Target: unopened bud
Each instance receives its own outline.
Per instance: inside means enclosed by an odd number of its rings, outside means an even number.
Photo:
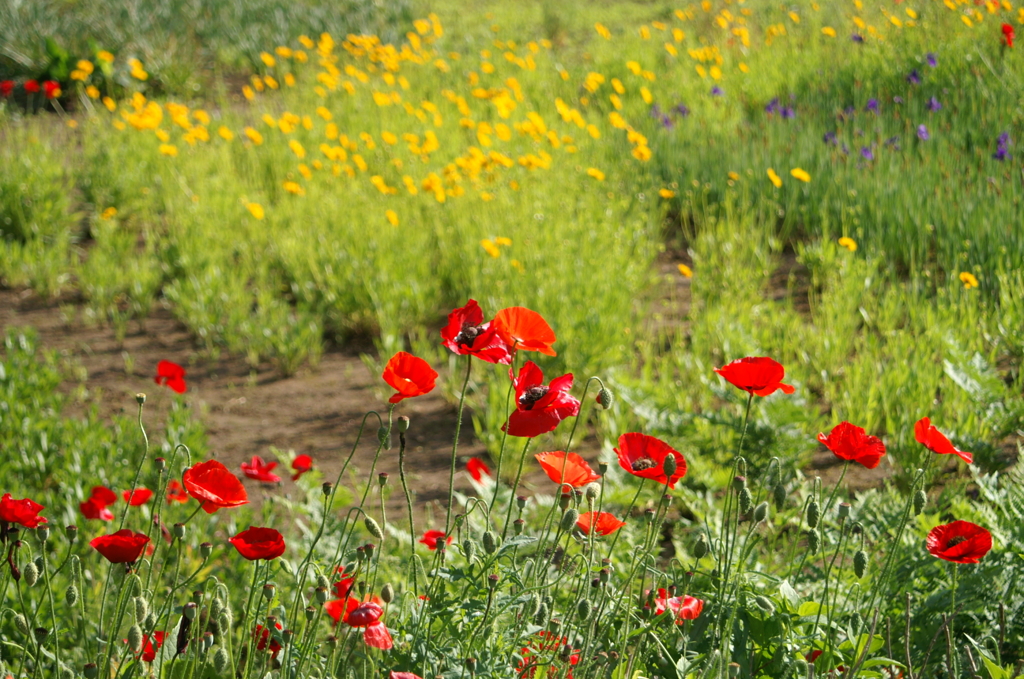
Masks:
[[[576,611],[577,617],[581,623],[587,621],[591,612],[591,603],[586,599],[581,599],[577,604]]]
[[[377,435],[381,447],[385,450],[390,450],[391,446],[390,431],[389,427],[384,426],[380,426],[378,430]]]
[[[77,587],[73,584],[67,587],[65,594],[65,599],[68,605],[69,606],[74,607],[77,603],[79,599],[79,592]]]
[[[694,545],[693,552],[695,558],[700,559],[704,557],[708,553],[709,549],[708,543],[706,541],[705,534],[701,533]]]
[[[98,666],[94,663],[87,663],[83,668],[83,674],[86,679],[94,679],[98,676],[99,672]]]
[[[143,596],[138,596],[133,599],[135,616],[136,621],[140,623],[144,622],[148,616],[149,608],[147,600]]]
[[[65,534],[66,538],[70,543],[74,543],[77,539],[78,535],[78,527],[74,525],[70,525],[65,527]]]
[[[927,503],[927,494],[923,489],[919,489],[913,496],[913,507],[915,515],[918,515],[922,513]]]
[[[494,553],[497,549],[497,540],[493,531],[487,530],[482,537],[482,542],[484,550],[489,555]]]
[[[316,587],[326,589],[330,587],[330,581],[325,575],[321,573],[317,573],[315,578],[316,582]]]
[[[563,513],[559,528],[564,532],[568,532],[572,530],[579,518],[579,513],[577,509],[573,508],[570,508]]]
[[[364,516],[364,524],[371,535],[376,538],[382,540],[384,537],[383,533],[378,523],[370,516]]]
[[[397,418],[397,428],[400,433],[404,433],[408,431],[410,425],[410,421],[409,417],[403,415]]]
[[[806,510],[806,522],[808,527],[813,530],[817,527],[820,517],[820,506],[817,501],[811,501]]]
[[[863,550],[858,550],[854,556],[853,563],[855,575],[859,578],[862,578],[865,574],[868,563],[868,554]]]
[[[381,592],[381,600],[385,603],[389,603],[394,600],[394,596],[395,594],[393,586],[389,583],[388,583],[383,586]]]
[[[607,410],[613,405],[614,397],[611,391],[604,387],[602,387],[598,393],[596,401],[603,409]]]
[[[197,612],[197,606],[194,602],[189,602],[183,606],[183,616],[188,619],[192,621],[195,617]]]
[[[820,537],[819,533],[815,530],[811,530],[807,532],[808,548],[812,554],[817,553],[820,545]]]
[[[222,646],[218,649],[214,655],[213,660],[214,669],[218,675],[223,675],[227,670],[230,663],[230,657],[226,648]]]
[[[14,625],[17,630],[24,635],[26,635],[30,632],[27,620],[23,614],[17,613],[13,618]]]
[[[463,554],[468,563],[472,563],[476,549],[476,542],[471,538],[467,537],[462,543]]]
[[[131,626],[128,632],[128,645],[132,652],[137,655],[142,652],[143,642],[143,633],[139,625],[136,624]]]
[[[172,533],[175,538],[179,539],[183,539],[185,536],[185,525],[182,523],[175,523],[173,526]]]
[[[544,625],[547,619],[548,613],[548,609],[545,603],[541,603],[534,618],[535,623],[539,625]]]
[[[146,394],[140,392],[135,395],[136,400],[139,406],[143,405],[146,401]]]
[[[322,485],[322,494],[325,496],[329,496],[333,493],[334,484],[330,482],[324,482]]]
[[[387,485],[389,478],[389,474],[385,472],[378,473],[378,483],[381,488]]]
[[[669,479],[676,473],[678,466],[678,461],[674,454],[669,453],[664,459],[663,464],[664,475]]]
[[[747,481],[745,476],[740,475],[736,475],[732,482],[732,486],[734,490],[738,492],[741,491],[747,487]]]
[[[154,459],[154,464],[158,472],[163,472],[166,468],[166,460],[162,457],[158,457]]]
[[[756,595],[753,599],[754,604],[760,609],[770,615],[774,614],[776,609],[774,603],[766,597],[761,595]]]
[[[22,574],[26,583],[30,587],[34,586],[38,580],[40,573],[38,568],[34,562],[29,562],[23,567]]]
[[[488,587],[493,590],[497,587],[499,580],[499,576],[496,574],[490,574],[487,578],[488,583]]]
[[[778,483],[773,490],[773,501],[777,510],[781,510],[784,507],[787,496],[786,486],[782,483]]]
[[[753,497],[749,487],[744,487],[739,493],[739,507],[742,514],[748,513],[751,509],[753,505]]]
[[[209,542],[204,542],[199,545],[199,550],[201,558],[205,559],[209,558],[212,553],[213,545]]]
[[[851,506],[848,502],[842,502],[838,505],[837,512],[840,519],[844,519],[850,516]]]
[[[763,501],[755,507],[753,516],[756,523],[764,522],[768,516],[769,509],[769,505],[767,501]]]
[[[513,521],[513,528],[516,536],[521,535],[524,529],[525,524],[524,520],[520,518]]]

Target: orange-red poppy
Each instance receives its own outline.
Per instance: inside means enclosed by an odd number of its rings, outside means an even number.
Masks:
[[[499,311],[495,316],[491,326],[508,346],[518,350],[529,351],[536,351],[554,357],[557,353],[551,348],[556,339],[555,333],[540,314],[524,307],[510,307]]]
[[[527,361],[520,370],[519,375],[512,378],[516,394],[517,409],[511,413],[508,422],[501,428],[511,436],[524,437],[534,437],[554,430],[563,419],[578,415],[581,403],[569,393],[573,383],[572,373],[553,379],[548,386],[543,384],[543,374],[540,368],[531,361]]]
[[[407,352],[399,351],[387,363],[382,374],[383,380],[397,391],[389,399],[389,403],[397,403],[406,398],[421,396],[433,390],[438,373],[433,370],[426,361]]]
[[[795,391],[793,386],[781,382],[785,374],[784,366],[769,357],[746,357],[734,361],[723,367],[714,371],[735,386],[751,394],[761,396],[767,396],[780,389],[787,394],[791,394]]]
[[[819,433],[818,440],[839,458],[845,460],[854,461],[869,469],[875,469],[886,452],[884,443],[878,438],[867,434],[863,428],[844,421],[833,428],[827,437],[824,433]]]
[[[973,453],[957,449],[946,436],[930,423],[930,419],[926,417],[918,421],[915,426],[915,437],[917,441],[936,454],[955,454],[969,464],[973,462]]]
[[[579,515],[576,525],[584,534],[589,535],[593,532],[599,535],[604,536],[610,535],[625,525],[625,522],[618,519],[610,513],[606,512],[587,512]]]
[[[983,556],[992,549],[992,537],[989,531],[979,525],[966,521],[959,520],[948,524],[937,526],[929,532],[926,541],[926,547],[933,556],[950,562],[968,564],[978,563]]]
[[[536,453],[535,458],[552,481],[561,484],[567,484],[575,488],[579,488],[601,478],[578,453],[567,453],[563,451]]]
[[[618,447],[614,449],[621,467],[632,475],[642,478],[655,480],[658,484],[666,484],[670,488],[674,488],[677,481],[687,474],[687,466],[683,455],[659,439],[640,433],[625,433],[618,440]],[[665,474],[664,461],[670,454],[676,458],[676,469],[670,478]]]

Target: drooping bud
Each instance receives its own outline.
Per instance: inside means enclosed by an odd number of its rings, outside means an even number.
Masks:
[[[79,592],[77,587],[73,584],[67,587],[65,594],[65,599],[69,607],[73,607],[76,605],[79,599]]]
[[[390,583],[386,583],[383,587],[381,591],[381,600],[385,603],[389,603],[393,601],[395,593],[393,587]]]
[[[13,620],[15,627],[21,634],[25,635],[29,634],[29,628],[27,620],[23,614],[17,613],[13,618]]]
[[[222,646],[218,649],[214,655],[213,660],[214,669],[218,675],[223,675],[227,670],[230,663],[230,657],[226,648]]]
[[[534,619],[535,624],[543,626],[547,619],[548,613],[548,609],[545,603],[541,603],[535,616]]]
[[[695,558],[700,559],[704,557],[709,552],[709,547],[704,533],[700,533],[696,542],[694,545],[693,552]]]
[[[769,505],[767,501],[763,501],[757,505],[754,510],[754,522],[759,523],[765,521],[768,515],[769,509]]]
[[[782,483],[778,483],[773,490],[773,501],[777,510],[781,510],[784,507],[787,496],[786,486]]]
[[[577,603],[576,611],[577,617],[581,623],[587,621],[591,612],[591,605],[589,601],[584,598]]]
[[[29,562],[23,567],[22,574],[26,583],[30,587],[34,586],[38,580],[40,573],[38,568],[34,562]]]
[[[560,528],[563,532],[568,532],[572,530],[579,518],[579,513],[577,509],[573,508],[569,508],[564,513],[561,519]]]
[[[314,585],[317,587],[321,587],[326,589],[330,587],[330,581],[325,575],[321,573],[317,573],[315,579],[316,584]]]
[[[148,616],[149,608],[147,600],[141,596],[133,598],[135,616],[135,620],[140,623],[144,622]]]
[[[913,496],[913,507],[915,515],[918,515],[922,513],[927,503],[927,494],[923,489],[919,489]]]
[[[482,542],[484,550],[488,555],[494,554],[497,549],[497,538],[493,531],[487,530],[482,537]]]
[[[756,595],[753,599],[754,604],[760,609],[769,615],[773,615],[776,609],[774,603],[766,597],[761,595]]]
[[[152,629],[156,627],[157,621],[156,611],[150,611],[150,612],[142,626],[146,629]]]
[[[128,644],[132,652],[137,655],[142,652],[143,642],[143,633],[141,627],[136,624],[131,626],[128,632]]]
[[[468,563],[472,563],[475,555],[476,547],[475,541],[472,538],[468,537],[463,540],[462,545],[463,554]]]
[[[854,635],[858,635],[860,631],[863,624],[863,620],[859,614],[860,613],[854,612],[850,618],[850,628]]]
[[[813,530],[817,527],[820,517],[820,505],[815,499],[809,503],[806,512],[806,522],[808,527]]]
[[[735,491],[739,492],[747,487],[747,481],[745,476],[737,475],[733,477],[732,486]]]
[[[370,516],[364,516],[364,524],[369,533],[374,537],[383,541],[384,535],[378,523]]]
[[[390,429],[383,425],[379,427],[377,434],[378,439],[381,446],[384,450],[390,450],[391,446]]]
[[[820,545],[820,534],[815,530],[809,530],[807,533],[808,547],[809,551],[813,554],[817,553]]]
[[[603,409],[607,410],[613,405],[614,399],[613,393],[605,387],[602,387],[598,393],[596,401]]]
[[[863,550],[858,550],[854,556],[853,563],[855,575],[859,578],[862,578],[865,574],[868,563],[868,554]]]
[[[851,509],[851,505],[846,502],[842,502],[838,505],[837,512],[840,519],[845,519],[849,517]]]
[[[397,428],[400,433],[404,433],[408,431],[410,425],[410,421],[409,417],[403,415],[397,418]]]
[[[739,493],[739,502],[740,512],[744,514],[748,513],[751,509],[753,505],[753,497],[749,487],[744,487]]]
[[[677,470],[678,466],[678,462],[674,454],[670,454],[665,457],[662,467],[663,465],[664,474],[667,478],[671,478]]]

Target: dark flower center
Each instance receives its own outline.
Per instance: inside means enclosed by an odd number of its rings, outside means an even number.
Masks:
[[[466,323],[462,326],[461,330],[455,338],[455,342],[460,345],[467,346],[472,346],[477,337],[485,331],[481,326],[474,326]]]
[[[967,540],[967,538],[963,536],[956,536],[951,539],[947,542],[946,547],[948,549],[956,546]]]
[[[527,389],[519,399],[520,406],[525,410],[531,410],[535,403],[544,397],[549,391],[549,386],[539,385]]]
[[[652,459],[645,457],[632,462],[631,467],[634,472],[637,472],[657,467],[658,463]]]

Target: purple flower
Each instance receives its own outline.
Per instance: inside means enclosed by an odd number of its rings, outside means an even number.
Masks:
[[[942,104],[938,101],[936,97],[932,96],[929,100],[928,105],[928,109],[932,112],[936,112],[942,109]]]
[[[855,107],[851,106],[849,106],[844,109],[843,114],[844,116],[848,117],[852,116],[855,112]]]
[[[825,133],[823,137],[823,142],[827,144],[833,145],[837,145],[837,137],[836,132],[830,131]]]
[[[920,77],[918,72],[915,68],[906,77],[907,82],[913,85],[917,85],[920,84]]]
[[[937,56],[933,53],[928,53],[926,56],[926,60],[927,64],[931,67],[937,67]]]
[[[888,139],[884,143],[886,147],[890,147],[894,150],[900,150],[899,141],[899,136],[895,136]]]
[[[784,119],[791,119],[795,118],[795,110],[791,107],[783,107],[781,110],[781,117]]]
[[[997,138],[997,151],[992,157],[997,160],[1004,161],[1011,157],[1010,156],[1008,148],[1010,140],[1008,132],[1004,132]]]
[[[893,102],[897,104],[903,104],[904,102],[903,98],[899,96],[894,96],[893,98]]]
[[[930,136],[926,125],[922,124],[917,127],[917,135],[920,140],[925,141],[929,140]]]
[[[651,117],[656,118],[661,118],[662,114],[662,111],[660,107],[657,103],[653,103],[650,108],[650,113]]]
[[[724,92],[721,88],[716,85],[712,88],[710,92],[712,96],[724,96]]]
[[[690,113],[689,108],[682,103],[678,103],[673,109],[673,111],[682,117],[687,117]]]
[[[855,34],[850,35],[853,42],[858,43],[862,43],[864,42],[864,38],[860,35],[855,33]]]
[[[669,115],[663,115],[661,118],[661,124],[665,129],[670,130],[674,128],[675,124]]]
[[[869,99],[865,108],[865,112],[872,112],[877,114],[879,109],[878,100],[876,99]]]
[[[870,147],[865,146],[861,148],[860,154],[866,161],[870,161],[874,160],[874,155]]]
[[[776,97],[771,100],[765,107],[765,112],[769,114],[778,113],[780,109],[779,104],[779,99]]]

